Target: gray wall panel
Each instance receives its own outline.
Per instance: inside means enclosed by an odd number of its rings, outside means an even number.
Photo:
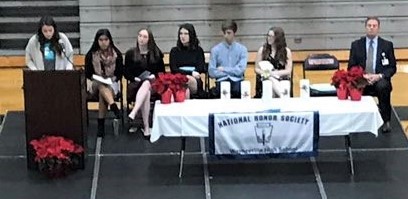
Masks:
[[[266,31],[272,26],[281,26],[285,30],[289,47],[294,50],[333,49],[349,49],[351,41],[364,35],[364,20],[366,16],[371,15],[379,16],[381,20],[381,34],[394,42],[396,47],[402,48],[407,47],[408,23],[406,11],[408,7],[408,1],[398,0],[394,1],[366,0],[355,1],[347,0],[316,0],[312,1],[304,0],[205,0],[119,0],[80,0],[81,53],[86,53],[97,29],[102,28],[109,28],[112,32],[115,41],[123,52],[135,44],[138,28],[147,27],[152,29],[158,44],[164,52],[167,52],[176,44],[178,25],[185,22],[190,22],[194,24],[204,50],[209,51],[212,46],[221,40],[220,31],[222,20],[227,18],[236,19],[239,26],[238,35],[240,41],[247,46],[250,51],[256,51],[263,42]],[[302,43],[295,43],[295,38],[300,38]]]

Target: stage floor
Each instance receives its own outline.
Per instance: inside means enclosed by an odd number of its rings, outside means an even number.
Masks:
[[[389,198],[396,199],[405,199],[408,194],[408,170],[406,164],[408,160],[408,143],[397,117],[393,114],[391,123],[393,130],[388,134],[379,133],[378,137],[365,133],[351,136],[356,175],[350,176],[345,148],[344,137],[321,137],[319,147],[319,156],[315,158],[294,159],[242,160],[220,160],[212,158],[205,152],[207,139],[187,138],[187,143],[183,177],[178,179],[180,138],[162,138],[155,144],[143,139],[140,132],[132,134],[124,133],[114,137],[109,120],[106,125],[107,135],[102,139],[97,139],[95,113],[91,114],[88,136],[86,166],[85,170],[80,170],[64,178],[50,180],[36,171],[26,170],[24,112],[7,112],[0,136],[0,188],[1,198],[14,199],[28,198],[33,199],[111,199],[115,198],[126,199],[154,199],[165,198],[190,199],[194,198],[219,199],[273,198],[292,199],[342,198],[377,199]]]

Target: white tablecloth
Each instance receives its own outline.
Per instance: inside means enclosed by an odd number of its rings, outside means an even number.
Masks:
[[[210,113],[225,112],[250,112],[263,111],[273,109],[278,109],[282,112],[289,111],[318,111],[320,116],[320,136],[348,135],[349,133],[370,132],[377,136],[378,130],[383,123],[376,103],[372,97],[368,96],[363,96],[361,101],[339,100],[335,97],[288,98],[284,99],[278,98],[266,101],[259,99],[239,99],[223,100],[219,99],[201,100],[187,100],[182,103],[161,104],[157,101],[154,111],[153,122],[153,126],[151,134],[151,142],[157,141],[161,136],[176,137],[208,137],[208,117]]]

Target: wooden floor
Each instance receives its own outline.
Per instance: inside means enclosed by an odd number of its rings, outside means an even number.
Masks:
[[[0,115],[5,114],[9,110],[24,110],[24,100],[22,87],[23,83],[22,74],[22,69],[6,69],[0,69]],[[398,62],[398,72],[393,78],[392,104],[395,106],[408,106],[408,93],[405,86],[408,85],[408,62]],[[307,77],[313,83],[329,82],[332,74],[332,72],[311,72],[307,73]],[[300,64],[295,64],[294,69],[294,77],[293,81],[294,89],[294,97],[299,96],[299,80],[303,78],[302,72],[302,68]],[[254,95],[255,80],[254,69],[254,65],[249,65],[245,75],[246,79],[251,81],[252,95]],[[408,128],[408,121],[403,123],[404,128]],[[342,68],[346,67],[346,63],[341,63]]]

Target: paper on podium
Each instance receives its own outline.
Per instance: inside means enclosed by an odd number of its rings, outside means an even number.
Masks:
[[[262,81],[262,99],[272,99],[273,97],[272,85],[272,81],[268,80],[264,80],[266,81]]]
[[[257,64],[260,66],[261,70],[266,71],[270,71],[275,68],[274,67],[269,61],[261,61]]]
[[[111,79],[112,78],[104,78],[101,76],[94,74],[92,75],[92,79],[93,79],[104,84],[111,85],[113,83]]]
[[[251,92],[250,81],[245,80],[247,81],[241,81],[241,99],[251,99]]]
[[[291,82],[288,80],[283,80],[279,82],[280,84],[281,99],[282,98],[290,98],[290,88],[291,84],[290,86]]]
[[[220,98],[223,99],[230,99],[231,97],[230,90],[231,86],[230,88],[230,82],[226,81],[222,81],[221,83],[220,81]]]
[[[301,79],[299,83],[300,89],[300,96],[301,98],[306,97],[310,97],[310,88],[309,90],[310,83],[309,79]]]

